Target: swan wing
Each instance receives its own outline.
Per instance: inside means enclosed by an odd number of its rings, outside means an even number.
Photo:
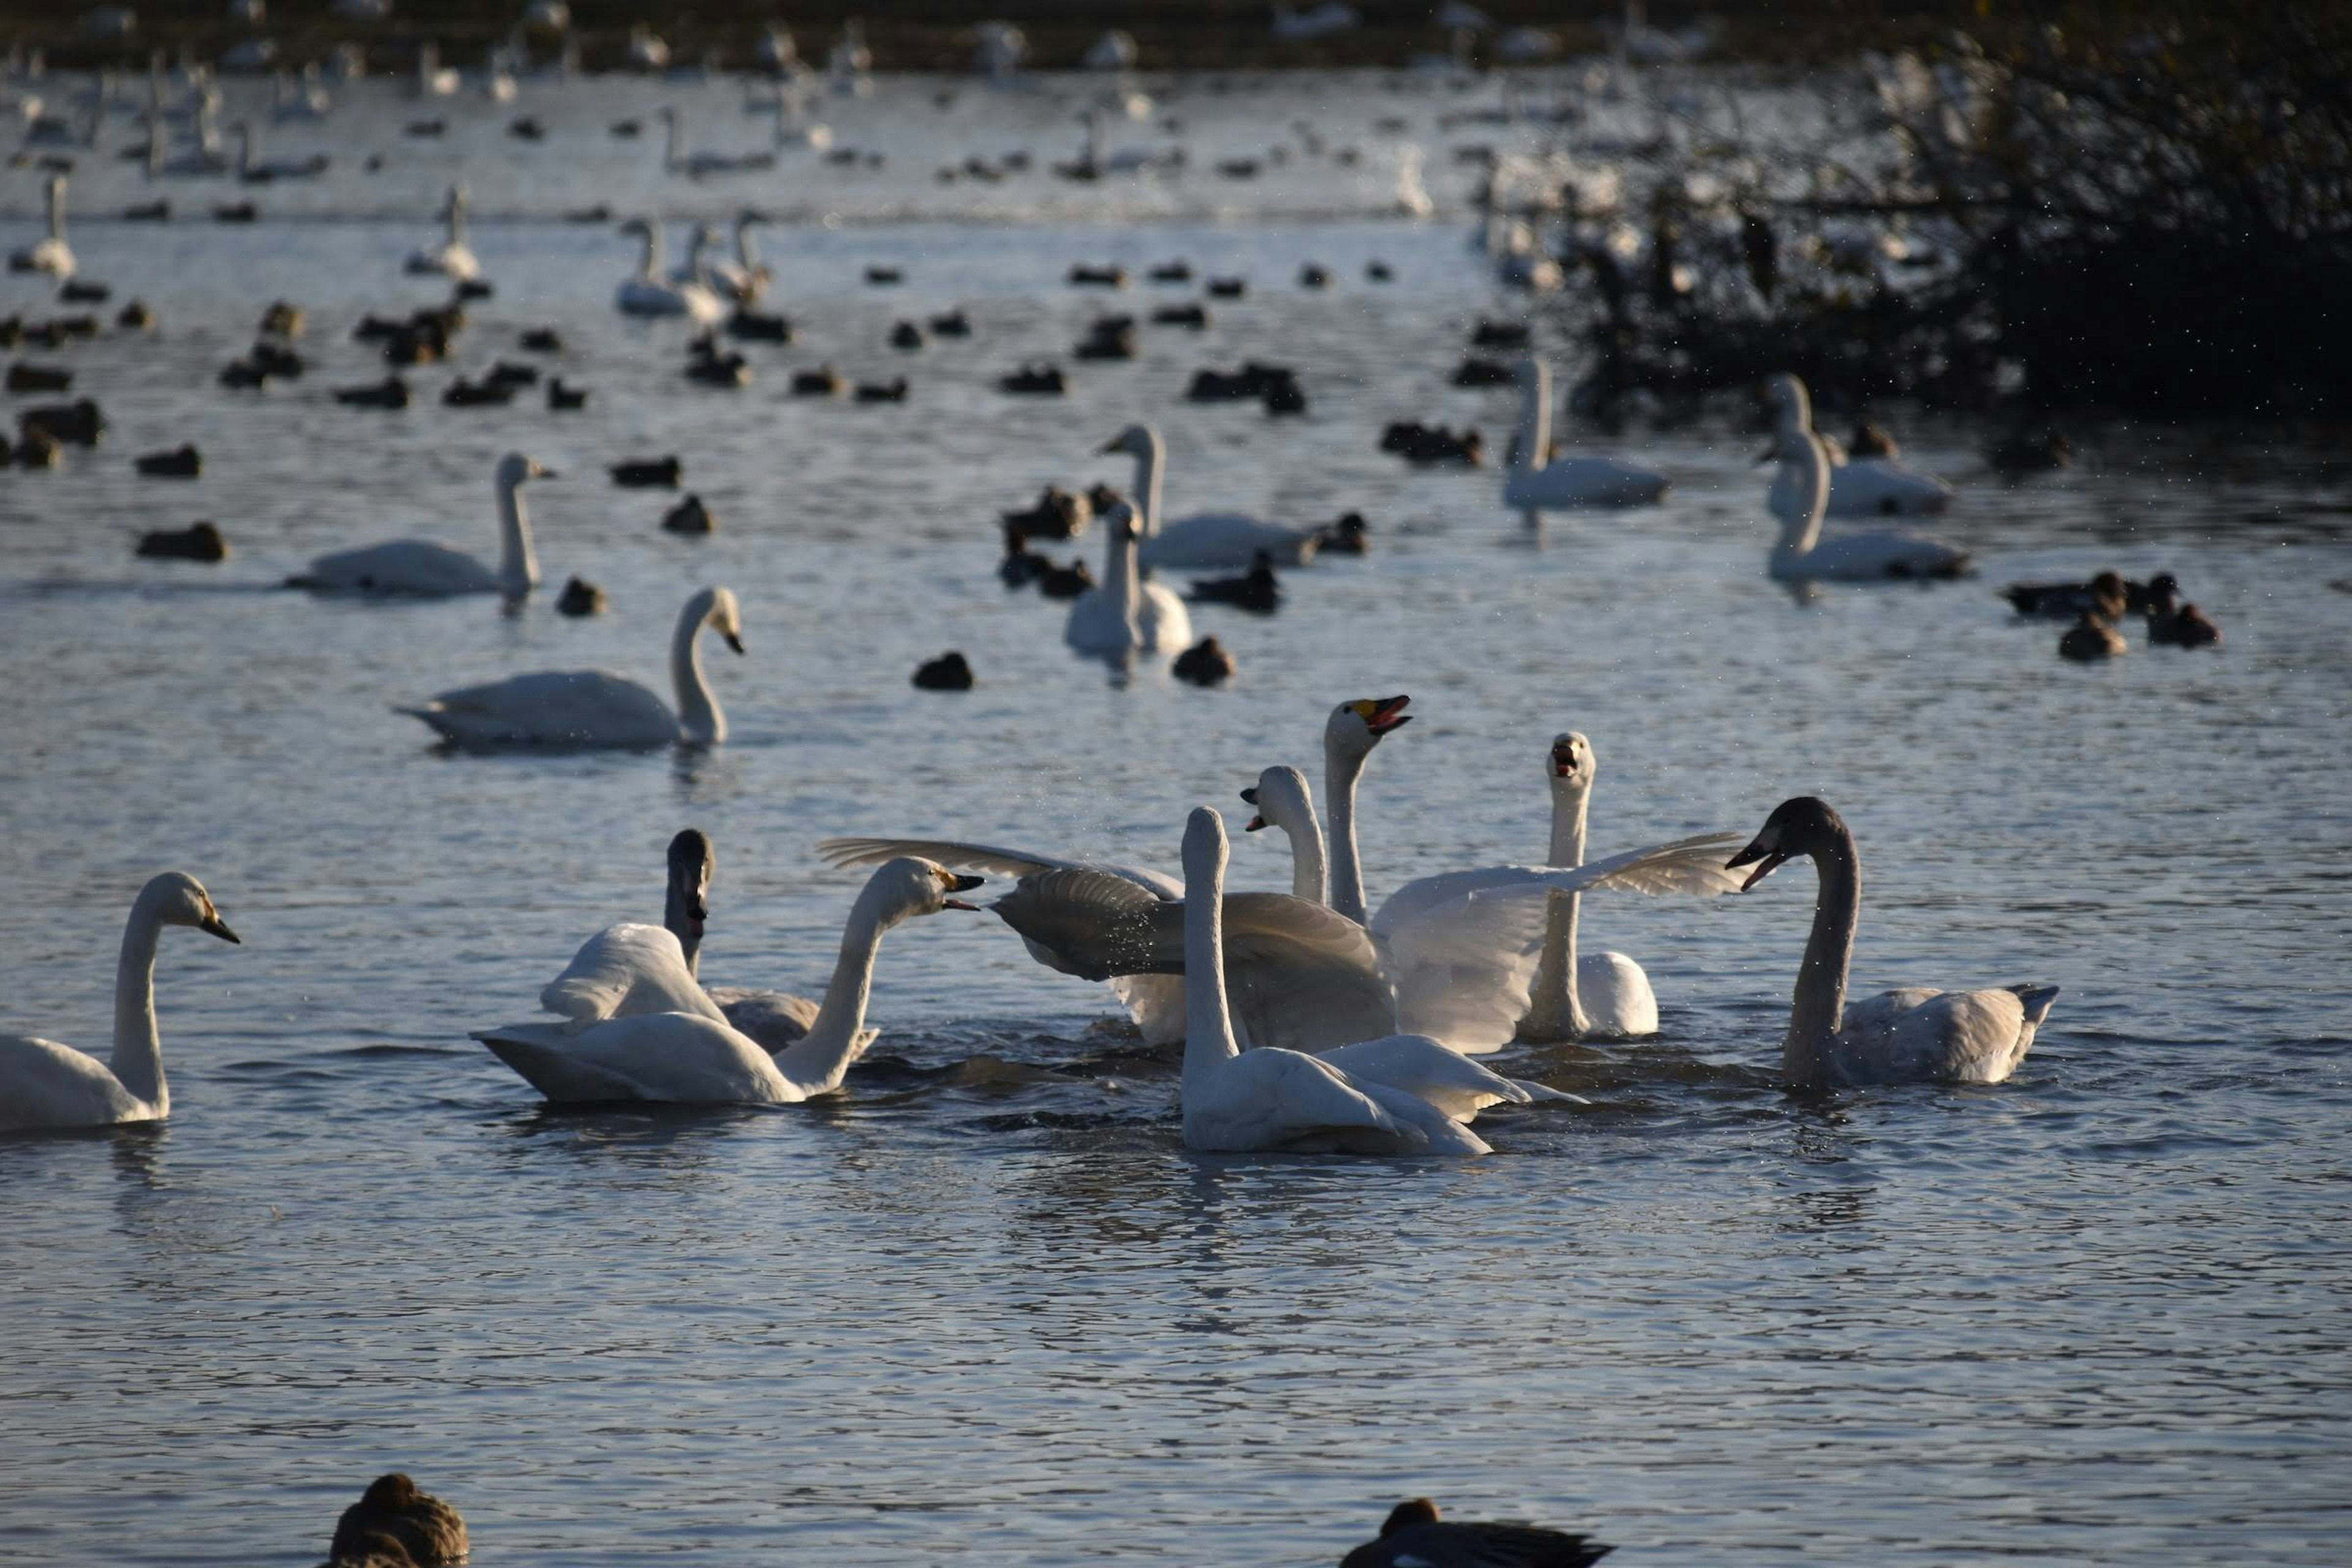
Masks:
[[[1105,862],[1075,859],[971,842],[906,837],[834,837],[820,841],[815,847],[820,858],[835,868],[884,864],[893,858],[912,856],[936,860],[940,864],[1021,879],[1055,870],[1085,870],[1099,872],[1128,881],[1161,899],[1181,900],[1184,889],[1181,881],[1158,871]]]
[[[780,1073],[765,1050],[719,1020],[674,1011],[606,1019],[575,1034],[560,1025],[528,1023],[504,1026],[473,1035],[553,1101],[621,1099],[686,1103],[789,1103],[805,1097]]]
[[[1612,457],[1591,456],[1562,458],[1540,469],[1512,472],[1506,483],[1507,505],[1550,508],[1612,508],[1652,504],[1663,499],[1670,487],[1666,476]]]
[[[1137,612],[1139,646],[1145,650],[1171,654],[1182,651],[1192,643],[1192,629],[1188,612],[1180,595],[1162,584],[1144,584]]]
[[[1836,1043],[1842,1074],[1849,1083],[1875,1083],[1937,1080],[1990,1084],[2004,1081],[2024,1058],[2054,991],[2030,988],[2031,997],[2011,988],[1949,993],[1916,987],[1897,989],[1850,1005]]]
[[[819,1013],[819,1005],[807,998],[780,992],[736,987],[708,987],[703,991],[729,1025],[757,1042],[772,1056],[804,1039]],[[870,1042],[877,1031],[866,1030],[861,1045]]]
[[[1824,535],[1801,559],[1799,574],[1822,578],[1853,580],[1955,575],[1965,570],[1970,559],[1968,552],[1931,536],[1903,529]]]
[[[97,1126],[152,1118],[156,1112],[128,1091],[105,1064],[74,1047],[39,1037],[0,1035],[0,1131]]]
[[[593,670],[527,674],[498,682],[445,691],[420,709],[404,710],[452,740],[465,742],[560,745],[655,746],[675,744],[679,734],[677,718],[663,699],[640,683],[616,674]]]
[[[1384,1134],[1387,1140],[1419,1146],[1426,1136],[1397,1117],[1341,1070],[1308,1055],[1279,1049],[1258,1049],[1216,1063],[1209,1073],[1189,1076],[1183,1093],[1183,1122],[1186,1145],[1198,1150],[1234,1152],[1269,1151],[1349,1132]]]
[[[1181,903],[1175,902],[1177,940],[1171,950],[1165,924],[1155,924],[1151,913],[1167,902],[1136,882],[1108,870],[1074,866],[1022,875],[1012,891],[995,900],[991,908],[1051,966],[1081,978],[1099,981],[1137,974],[1181,974],[1182,968]]]
[[[665,1013],[686,1013],[725,1022],[721,1008],[706,994],[687,964],[677,938],[665,927],[643,923],[621,923],[607,928],[584,942],[566,968],[541,994],[541,1007],[570,1021],[572,1031],[613,1017]]]
[[[1538,1084],[1507,1079],[1427,1036],[1407,1034],[1367,1040],[1315,1053],[1322,1060],[1338,1067],[1360,1082],[1380,1084],[1423,1100],[1457,1121],[1469,1122],[1480,1110],[1496,1103],[1528,1103],[1538,1099],[1589,1104],[1583,1098]]]
[[[1832,468],[1827,516],[1842,517],[1936,513],[1946,510],[1955,491],[1948,482],[1889,458],[1860,458]]]
[[[1276,524],[1242,514],[1202,513],[1167,522],[1141,543],[1139,563],[1150,569],[1195,570],[1251,567],[1257,551],[1266,551],[1277,565],[1302,565],[1311,560],[1321,541],[1317,531]]]
[[[312,561],[306,572],[291,580],[293,585],[325,593],[442,596],[499,590],[498,576],[489,567],[469,554],[427,541],[401,541],[321,555]]]
[[[1185,1037],[1188,1005],[1182,977],[1174,975],[1142,974],[1112,977],[1108,987],[1128,1010],[1147,1046],[1162,1046],[1179,1043]]]
[[[1654,990],[1639,963],[1623,953],[1609,951],[1588,951],[1578,954],[1578,996],[1591,1028],[1591,1037],[1633,1038],[1658,1034],[1659,1019]]]

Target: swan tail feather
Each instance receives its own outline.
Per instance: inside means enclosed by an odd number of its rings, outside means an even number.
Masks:
[[[617,1074],[569,1055],[551,1042],[561,1031],[561,1026],[524,1023],[471,1034],[552,1103],[586,1103],[644,1099],[636,1085]]]
[[[2019,998],[2023,1007],[2026,1023],[2038,1029],[2045,1021],[2051,1007],[2061,989],[2058,985],[2028,983],[2009,987]]]

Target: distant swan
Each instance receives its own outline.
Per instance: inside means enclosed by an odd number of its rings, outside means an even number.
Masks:
[[[1840,518],[1942,512],[1953,495],[1952,486],[1938,479],[1913,470],[1894,458],[1865,458],[1845,462],[1832,456],[1826,516]],[[1801,377],[1785,373],[1768,378],[1765,394],[1772,405],[1784,458],[1787,437],[1792,431],[1814,432],[1810,394]],[[1784,476],[1774,480],[1769,502],[1774,514],[1785,521],[1806,498],[1801,487]]]
[[[773,278],[772,269],[759,258],[751,230],[769,221],[763,214],[747,208],[738,215],[734,227],[735,254],[731,259],[722,258],[709,265],[708,279],[724,297],[739,305],[756,305],[763,297]]]
[[[478,261],[467,244],[466,223],[468,193],[461,182],[449,186],[444,210],[445,241],[437,247],[422,247],[411,252],[404,262],[404,272],[416,276],[441,276],[461,282],[477,279],[481,271]]]
[[[1612,457],[1574,457],[1546,462],[1550,445],[1550,378],[1548,364],[1531,356],[1522,360],[1516,374],[1523,399],[1517,455],[1504,481],[1504,503],[1522,511],[1529,528],[1539,527],[1541,511],[1586,508],[1622,508],[1654,504],[1664,499],[1670,485],[1665,476]]]
[[[1872,581],[1951,578],[1964,574],[1970,561],[1968,552],[1937,538],[1905,530],[1878,530],[1822,536],[1832,467],[1821,438],[1809,428],[1784,425],[1776,437],[1781,465],[1769,499],[1782,529],[1768,560],[1769,575],[1784,581]]]
[[[638,270],[620,285],[615,297],[616,308],[624,314],[655,317],[686,316],[699,325],[715,325],[725,314],[725,306],[714,291],[698,282],[677,285],[663,282],[657,274],[662,253],[659,228],[646,218],[633,218],[621,225],[620,233],[638,235],[644,244]]]
[[[730,590],[717,586],[702,588],[687,600],[673,634],[669,664],[677,704],[676,712],[646,686],[621,676],[600,670],[541,672],[442,693],[420,708],[399,710],[425,721],[447,740],[462,745],[625,749],[672,745],[709,746],[727,739],[726,721],[701,667],[698,636],[706,625],[719,634],[737,655],[744,653],[738,603]]]
[[[1145,424],[1128,426],[1101,449],[1103,455],[1125,453],[1136,460],[1135,497],[1144,522],[1139,564],[1150,569],[1248,569],[1258,551],[1267,552],[1276,565],[1299,565],[1310,561],[1320,543],[1319,531],[1312,528],[1292,528],[1234,513],[1198,514],[1171,522],[1161,510],[1166,447],[1156,429]]]
[[[0,1131],[90,1127],[165,1119],[171,1110],[153,1003],[153,968],[160,932],[166,924],[194,927],[235,944],[239,942],[200,882],[182,872],[167,872],[152,878],[136,897],[122,939],[116,977],[114,1041],[110,1065],[69,1047],[34,1037],[0,1036]]]
[[[12,253],[8,261],[12,271],[45,273],[63,279],[72,277],[76,269],[76,259],[65,238],[67,178],[61,174],[52,174],[47,184],[47,234],[42,239]]]
[[[519,598],[538,584],[539,574],[520,489],[527,481],[556,476],[522,453],[509,453],[499,461],[494,478],[501,542],[499,563],[495,572],[474,556],[426,541],[401,541],[320,556],[288,584],[323,593],[436,597],[494,592]]]
[[[797,1102],[836,1090],[863,1049],[865,1011],[882,934],[908,917],[975,907],[950,896],[980,883],[927,861],[903,858],[877,869],[858,896],[844,931],[839,961],[818,1016],[805,1037],[774,1057],[724,1020],[686,973],[682,953],[667,931],[647,926],[619,926],[591,940],[571,967],[542,994],[542,1005],[567,1017],[564,1023],[524,1022],[473,1035],[552,1102],[632,1100],[692,1103],[778,1104]],[[642,952],[666,956],[672,982],[682,980],[702,1005],[677,1011],[660,994],[613,1002],[594,988],[599,947],[625,933]]]
[[[2023,1060],[2059,990],[2037,984],[1962,993],[1912,987],[1887,992],[1848,1005],[1845,993],[1861,898],[1858,853],[1852,835],[1835,810],[1815,797],[1795,797],[1776,807],[1754,839],[1726,864],[1730,868],[1756,865],[1742,888],[1751,888],[1782,863],[1803,855],[1814,859],[1819,886],[1814,919],[1798,978],[1783,1053],[1783,1071],[1790,1088],[1800,1089],[1931,1080],[1989,1084],[2005,1081]]]
[[[1164,584],[1141,583],[1136,559],[1141,526],[1133,504],[1122,499],[1106,515],[1108,566],[1102,584],[1083,593],[1073,604],[1066,623],[1065,638],[1072,647],[1089,653],[1136,652],[1174,655],[1192,640],[1189,615],[1181,598]]]

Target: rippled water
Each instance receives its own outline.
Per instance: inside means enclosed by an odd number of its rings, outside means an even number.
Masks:
[[[470,131],[479,248],[500,289],[460,342],[470,370],[552,321],[593,409],[344,411],[325,392],[381,374],[349,326],[431,291],[396,275],[418,220],[77,227],[85,271],[156,305],[163,329],[63,353],[114,422],[100,452],[0,482],[2,1025],[104,1049],[113,943],[139,881],[167,865],[202,876],[247,944],[168,938],[158,974],[174,1117],[160,1128],[0,1141],[0,1562],[304,1563],[369,1476],[401,1466],[466,1509],[481,1563],[1329,1561],[1403,1494],[1598,1531],[1634,1563],[2341,1562],[2347,1528],[2347,807],[2344,752],[2352,625],[2339,449],[2258,431],[2090,428],[2075,469],[2012,489],[1983,470],[1971,427],[1899,419],[1912,458],[1963,487],[1947,529],[1981,552],[1976,583],[1791,599],[1769,583],[1754,437],[1728,424],[1623,437],[1678,486],[1657,511],[1558,521],[1536,550],[1496,503],[1496,476],[1409,474],[1370,447],[1392,416],[1508,426],[1509,397],[1444,386],[1470,321],[1498,309],[1454,225],[1197,212],[1110,226],[1076,199],[1027,225],[913,221],[775,232],[779,302],[804,329],[736,395],[684,387],[678,330],[622,324],[608,297],[632,256],[604,230],[497,216],[625,195],[559,163],[526,204],[488,121]],[[992,916],[941,915],[888,938],[873,1003],[884,1037],[839,1097],[776,1112],[552,1112],[464,1032],[531,1013],[538,987],[598,925],[657,913],[662,846],[694,823],[719,847],[706,972],[715,982],[816,985],[857,880],[814,862],[820,837],[931,831],[1171,865],[1184,812],[1313,752],[1333,702],[1402,689],[1421,720],[1379,749],[1362,798],[1370,885],[1541,850],[1550,734],[1581,728],[1601,754],[1595,852],[1707,827],[1751,828],[1784,795],[1815,791],[1845,812],[1869,866],[1856,984],[2060,983],[2054,1018],[2012,1084],[1785,1099],[1776,1046],[1810,905],[1802,868],[1715,907],[1597,901],[1586,933],[1644,963],[1664,1002],[1659,1039],[1505,1058],[1597,1104],[1487,1116],[1495,1158],[1465,1163],[1192,1157],[1180,1146],[1173,1064],[1108,1029],[1104,993],[1037,969]],[[1111,680],[1060,647],[1060,609],[997,584],[992,515],[1049,481],[1125,478],[1095,447],[1146,415],[1169,436],[1169,505],[1372,520],[1375,553],[1300,571],[1274,620],[1197,612],[1244,665],[1230,690]],[[751,654],[713,666],[735,741],[707,757],[445,758],[391,705],[509,671],[600,664],[656,678],[677,604],[704,581],[742,595]],[[605,584],[613,614],[316,602],[270,586],[318,551],[414,531],[489,551],[488,465],[517,447],[567,473],[532,495],[543,568]],[[1255,282],[1204,335],[1150,330],[1139,363],[1083,367],[1066,402],[1007,401],[988,383],[1020,359],[1061,353],[1104,302],[1059,285],[1070,262],[1181,258]],[[2106,565],[2177,572],[2229,635],[2218,655],[2139,647],[2111,668],[2066,668],[1991,587]],[[211,383],[272,297],[309,307],[310,376],[257,398]],[[1297,364],[1314,407],[1303,421],[1177,401],[1191,370],[1249,354]],[[608,488],[602,464],[675,450],[721,522],[707,541],[660,533],[661,497]],[[915,382],[903,408],[791,401],[785,371],[821,360]],[[219,569],[132,561],[133,532],[207,516],[237,549]],[[978,335],[901,359],[882,346],[891,320],[961,303]],[[129,457],[191,438],[207,456],[194,485],[136,479]],[[910,690],[914,663],[956,646],[982,678],[968,697]],[[1279,845],[1236,836],[1236,882],[1286,887]],[[1024,108],[967,102],[975,141],[1014,140]],[[301,198],[321,215],[379,210],[357,178]],[[565,109],[591,131],[637,95]],[[1327,295],[1291,286],[1310,258],[1339,279]],[[897,291],[857,282],[880,259],[908,268]],[[417,205],[446,171],[399,165]]]

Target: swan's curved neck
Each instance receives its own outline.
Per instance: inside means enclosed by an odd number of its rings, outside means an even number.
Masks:
[[[47,193],[48,237],[54,240],[62,240],[65,229],[66,189],[62,180],[51,182]]]
[[[1294,859],[1293,896],[1322,905],[1329,900],[1329,879],[1321,825],[1311,800],[1302,801],[1303,821],[1286,820],[1281,826],[1290,843]]]
[[[663,926],[678,941],[688,973],[698,977],[698,950],[702,936],[702,924],[691,915],[687,893],[677,878],[673,876],[667,889]]]
[[[758,258],[755,243],[752,237],[752,226],[740,221],[736,225],[735,238],[738,263],[748,275],[757,269]]]
[[[1160,531],[1162,524],[1162,494],[1165,463],[1165,444],[1156,429],[1146,427],[1144,448],[1136,455],[1136,505],[1140,509],[1143,535],[1148,539]]]
[[[1801,560],[1812,552],[1819,541],[1826,510],[1831,475],[1826,449],[1809,427],[1783,426],[1779,437],[1784,475],[1795,492],[1795,507],[1780,518],[1782,532],[1775,547],[1775,558],[1785,562]]]
[[[1783,1057],[1784,1076],[1791,1088],[1823,1089],[1836,1083],[1831,1056],[1842,1022],[1849,966],[1858,921],[1860,895],[1858,855],[1850,832],[1841,826],[1833,842],[1812,850],[1819,885],[1816,911],[1794,992]]]
[[[683,611],[674,635],[671,654],[671,669],[681,731],[690,742],[707,745],[723,742],[727,733],[724,717],[708,683],[700,660],[698,635],[710,608],[705,597],[698,595]]]
[[[505,481],[497,487],[501,547],[499,577],[500,591],[509,596],[520,597],[539,583],[539,574],[520,485]]]
[[[1135,542],[1123,529],[1110,530],[1106,586],[1113,604],[1132,629],[1141,596],[1141,586]]]
[[[1360,924],[1367,922],[1367,908],[1360,860],[1355,823],[1356,790],[1367,756],[1339,749],[1326,741],[1326,795],[1330,813],[1328,829],[1329,843],[1329,902],[1335,911]]]
[[[856,900],[845,928],[838,960],[817,1015],[805,1037],[776,1056],[776,1065],[783,1076],[812,1096],[836,1089],[862,1051],[861,1037],[881,936],[896,921],[883,906],[887,895],[871,881]]]
[[[449,200],[446,216],[446,237],[450,247],[455,247],[464,243],[466,233],[466,204],[462,198],[453,195]]]
[[[168,1113],[168,1089],[162,1064],[159,1032],[153,1005],[153,966],[163,921],[143,894],[135,903],[125,929],[119,959],[114,1001],[115,1016],[111,1071],[128,1092],[152,1108],[158,1118]]]
[[[646,281],[656,281],[661,249],[660,231],[656,226],[648,222],[642,231],[643,246],[638,277]]]
[[[1526,387],[1521,414],[1518,449],[1513,470],[1528,474],[1545,466],[1545,453],[1550,442],[1550,380],[1548,365],[1539,360],[1532,363],[1532,374]]]
[[[1194,865],[1188,855],[1185,902],[1185,978],[1187,1026],[1182,1073],[1184,1095],[1190,1099],[1199,1074],[1239,1055],[1227,1001],[1222,940],[1222,903],[1225,856],[1219,852],[1207,864]]]
[[[1577,938],[1581,894],[1554,890],[1548,898],[1546,931],[1528,1018],[1520,1032],[1523,1037],[1538,1040],[1580,1038],[1592,1032],[1591,1020],[1582,1009],[1579,994]],[[1589,788],[1556,791],[1548,864],[1571,868],[1584,863],[1590,796]]]

